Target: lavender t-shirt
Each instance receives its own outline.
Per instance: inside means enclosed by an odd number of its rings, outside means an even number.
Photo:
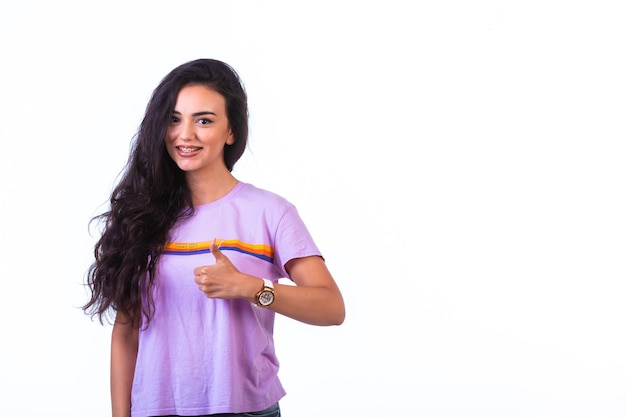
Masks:
[[[138,354],[132,392],[132,417],[171,415],[198,415],[220,413],[235,413],[264,410],[285,396],[285,392],[277,376],[279,365],[275,352],[273,338],[274,312],[254,305],[244,300],[209,299],[195,286],[193,270],[198,266],[215,264],[208,248],[214,238],[222,241],[221,250],[241,272],[275,281],[288,275],[283,266],[291,259],[309,256],[322,256],[293,205],[280,196],[241,182],[229,194],[216,202],[195,207],[196,212],[192,217],[181,220],[171,233],[171,241],[166,247],[158,268],[157,286],[154,293],[156,313],[149,327],[140,331]]]

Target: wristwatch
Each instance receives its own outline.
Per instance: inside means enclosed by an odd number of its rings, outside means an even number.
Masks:
[[[256,305],[262,307],[269,307],[273,303],[274,299],[274,292],[273,283],[269,279],[263,278],[263,286],[261,290],[255,295],[256,301]]]

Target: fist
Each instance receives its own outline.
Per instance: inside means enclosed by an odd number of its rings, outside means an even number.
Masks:
[[[194,268],[195,282],[200,290],[209,298],[217,298],[228,299],[237,297],[236,290],[240,277],[241,273],[232,263],[229,258],[220,251],[219,246],[215,238],[210,247],[210,251],[215,259],[215,264],[202,266]]]

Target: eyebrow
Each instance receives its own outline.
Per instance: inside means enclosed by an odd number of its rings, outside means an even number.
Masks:
[[[209,111],[200,111],[202,112],[197,112],[192,114],[192,117],[194,117],[206,115],[210,115],[217,116],[217,114],[213,112]],[[175,114],[180,115],[182,114],[178,111],[174,110],[172,113]]]

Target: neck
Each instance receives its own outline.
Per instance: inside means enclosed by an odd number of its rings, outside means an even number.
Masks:
[[[227,170],[224,172],[215,174],[209,178],[205,178],[195,175],[192,173],[187,173],[187,182],[192,195],[192,201],[194,206],[211,203],[218,200],[226,195],[238,184],[238,180]]]

